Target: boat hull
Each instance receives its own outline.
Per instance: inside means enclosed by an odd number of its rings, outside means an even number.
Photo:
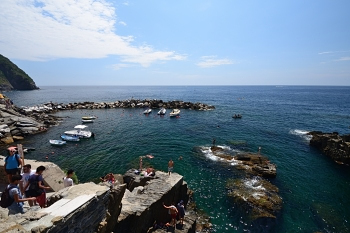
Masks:
[[[69,130],[71,131],[66,131],[63,133],[69,136],[76,136],[80,138],[90,138],[92,136],[92,132],[88,131],[78,130]]]
[[[61,139],[65,141],[71,141],[76,142],[81,140],[79,139],[81,138],[67,135],[61,135]]]
[[[66,141],[58,140],[49,140],[50,144],[54,146],[62,146],[66,144]]]

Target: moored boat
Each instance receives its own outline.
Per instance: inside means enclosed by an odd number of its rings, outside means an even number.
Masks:
[[[74,142],[79,141],[80,141],[80,138],[77,136],[62,135],[60,136],[62,140],[67,141],[76,141]]]
[[[92,123],[95,121],[92,119],[82,119],[82,123]]]
[[[50,144],[53,145],[57,146],[61,146],[66,144],[66,141],[58,140],[49,140]]]
[[[181,115],[180,114],[180,110],[178,109],[173,109],[170,113],[170,117],[173,117]]]
[[[238,114],[234,114],[232,117],[232,118],[237,119],[243,118],[242,117],[242,115]]]
[[[165,108],[161,108],[158,112],[157,114],[160,115],[165,115],[166,111],[166,109]]]
[[[70,136],[78,136],[80,138],[88,138],[92,137],[93,133],[91,131],[83,130],[81,130],[87,128],[87,126],[85,125],[78,125],[74,127],[74,130],[66,131],[63,133]]]
[[[144,111],[143,113],[145,114],[148,114],[152,112],[152,109],[149,108],[145,110]]]
[[[83,115],[82,120],[92,120],[96,119],[96,116],[84,116]]]

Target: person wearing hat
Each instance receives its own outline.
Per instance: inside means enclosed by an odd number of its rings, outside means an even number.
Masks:
[[[9,183],[11,183],[11,179],[13,175],[19,174],[19,169],[17,168],[23,165],[19,155],[17,154],[15,149],[14,148],[10,148],[9,150],[9,154],[5,159],[5,171],[7,175]]]

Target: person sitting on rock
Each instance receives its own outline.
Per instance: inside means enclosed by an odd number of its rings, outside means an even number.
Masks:
[[[108,173],[105,177],[101,177],[101,181],[103,182],[107,182],[113,184],[115,183],[115,178],[113,174],[114,173]]]
[[[151,176],[155,176],[155,171],[151,165],[150,167],[145,170],[147,171],[144,171],[144,176],[146,177]]]

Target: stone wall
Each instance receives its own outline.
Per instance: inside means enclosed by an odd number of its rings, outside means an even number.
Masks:
[[[110,201],[110,189],[107,187],[90,183],[86,183],[63,189],[55,194],[63,197],[47,208],[40,209],[36,206],[29,208],[25,214],[14,215],[1,219],[0,228],[5,232],[11,231],[9,230],[27,232],[49,232],[56,233],[79,232],[97,232],[100,223],[105,219],[108,212],[108,205]]]
[[[165,172],[157,171],[155,177],[146,177],[137,175],[131,170],[124,176],[124,180],[118,179],[117,183],[113,185],[106,183],[99,184],[89,183],[81,184],[66,188],[55,186],[64,175],[63,173],[56,173],[59,168],[54,164],[48,162],[28,161],[25,163],[31,163],[34,168],[41,164],[48,168],[44,173],[44,180],[54,189],[58,189],[58,191],[48,194],[48,207],[43,209],[37,206],[29,207],[27,204],[25,208],[26,213],[22,214],[7,216],[7,209],[0,208],[0,233],[5,232],[21,232],[25,233],[34,232],[52,232],[56,233],[71,232],[90,232],[107,233],[111,232],[120,233],[131,232],[129,233],[166,232],[166,229],[159,230],[151,228],[154,223],[165,223],[170,221],[170,216],[167,210],[163,207],[163,203],[169,205],[172,203],[177,203],[183,199],[186,205],[189,200],[189,191],[187,185],[182,176],[176,173],[169,175]],[[195,233],[197,215],[194,211],[190,211],[186,214],[185,221],[185,225],[181,227],[181,232]],[[127,190],[127,186],[134,187],[132,191]],[[0,169],[3,168],[0,161]],[[132,186],[131,181],[136,185]]]

